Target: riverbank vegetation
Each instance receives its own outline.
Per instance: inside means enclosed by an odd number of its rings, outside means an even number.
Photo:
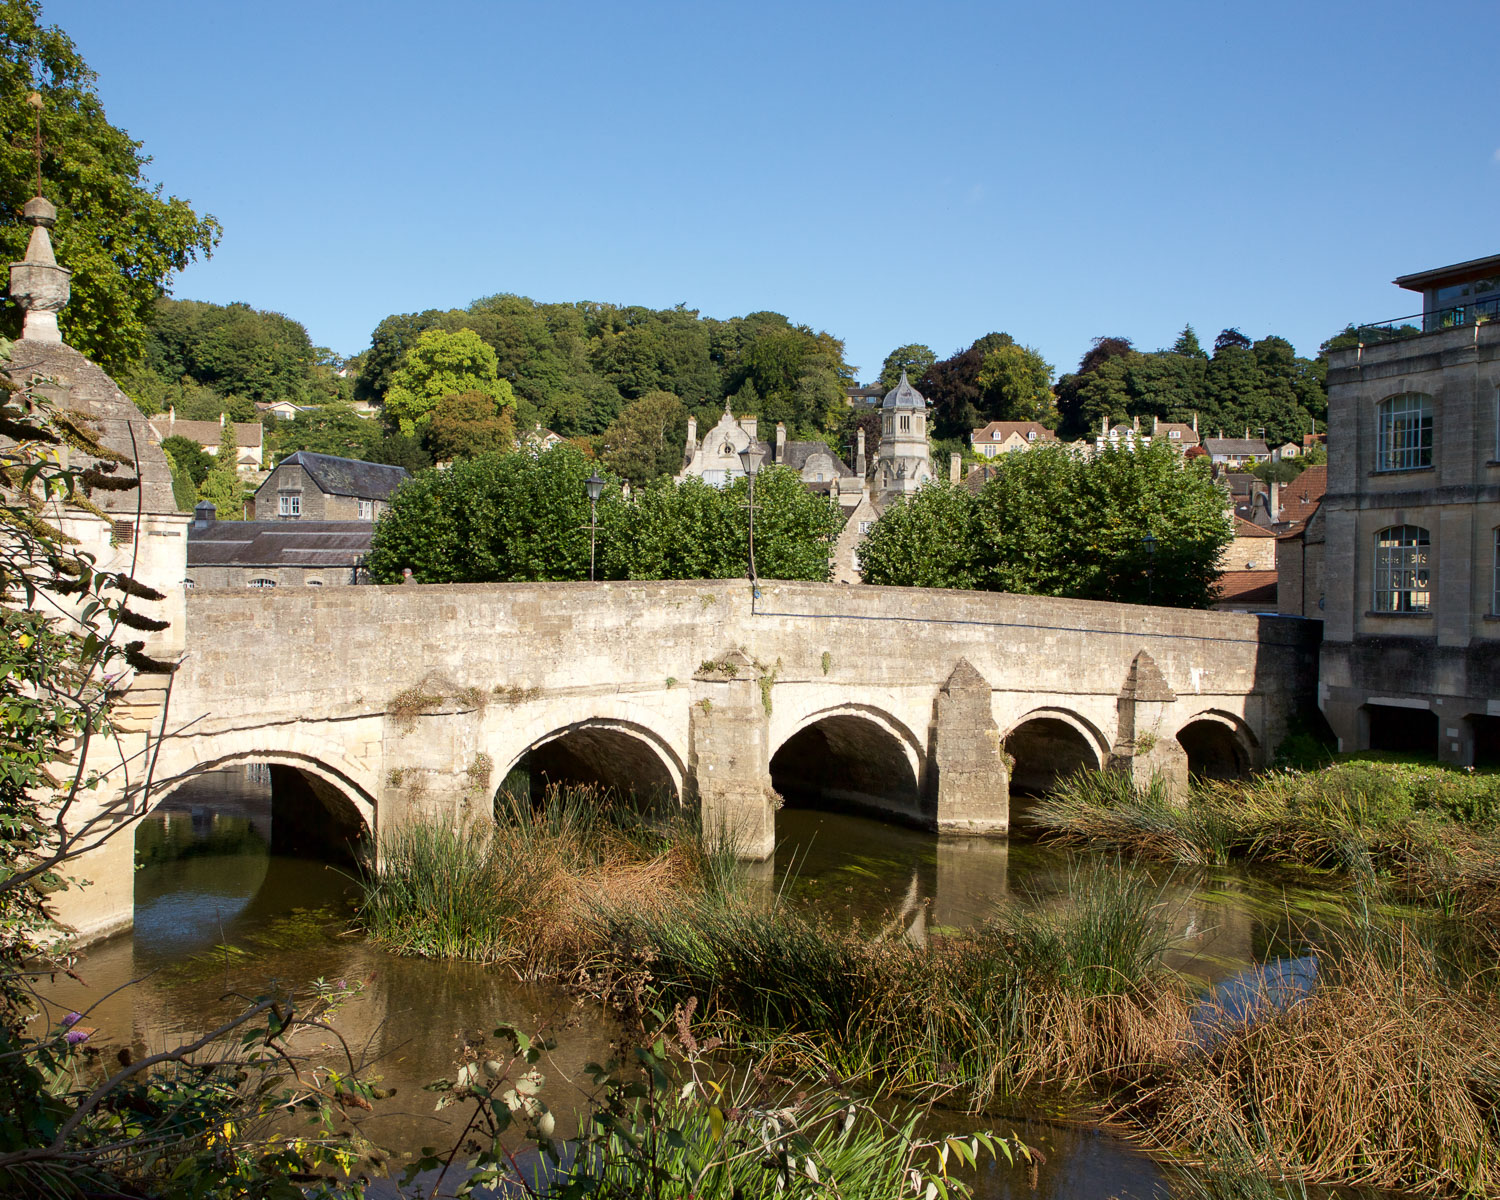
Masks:
[[[1108,850],[1187,865],[1221,865],[1234,862],[1287,864],[1336,872],[1401,899],[1429,905],[1447,915],[1466,918],[1496,945],[1495,919],[1500,913],[1500,776],[1408,762],[1353,760],[1310,771],[1276,770],[1245,781],[1195,782],[1185,802],[1174,803],[1159,782],[1138,790],[1123,774],[1087,771],[1064,781],[1052,795],[1033,806],[1029,820],[1049,837],[1073,846]]]
[[[912,940],[898,920],[880,929],[834,928],[747,880],[720,847],[706,848],[692,821],[616,810],[555,791],[534,811],[506,800],[500,825],[465,827],[440,821],[385,835],[381,874],[371,882],[365,921],[393,949],[503,962],[522,975],[560,980],[647,1026],[655,1014],[695,1006],[704,1032],[761,1055],[795,1078],[825,1078],[991,1114],[1059,1097],[1126,1124],[1164,1153],[1224,1165],[1253,1161],[1261,1171],[1326,1182],[1500,1196],[1500,1010],[1488,976],[1469,976],[1409,934],[1356,920],[1352,929],[1316,931],[1316,986],[1304,996],[1250,983],[1251,1001],[1207,998],[1165,965],[1171,915],[1153,883],[1108,862],[1077,868],[1066,909],[1022,902],[998,911],[978,928]],[[1407,789],[1414,805],[1485,806],[1480,790],[1439,800],[1420,779]],[[1315,840],[1300,834],[1287,844],[1311,847]]]

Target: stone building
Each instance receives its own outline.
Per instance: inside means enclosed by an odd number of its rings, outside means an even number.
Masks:
[[[1056,434],[1037,421],[992,421],[982,428],[971,431],[970,443],[976,453],[986,458],[993,458],[1000,454],[1029,449],[1036,445],[1057,442]]]
[[[913,495],[933,477],[926,424],[928,401],[911,385],[904,370],[898,385],[887,394],[881,404],[882,434],[877,457],[874,499],[882,509],[897,499]]]
[[[222,413],[217,421],[177,420],[174,408],[165,413],[150,418],[150,424],[161,440],[174,436],[187,437],[216,459],[222,440],[226,418]],[[264,456],[264,430],[259,422],[233,422],[237,449],[236,470],[241,476],[254,475],[262,469]]]
[[[298,451],[284,458],[260,486],[246,508],[248,520],[373,521],[388,507],[392,493],[411,476],[404,468],[303,451]]]
[[[372,521],[269,520],[217,521],[213,504],[200,501],[188,530],[186,587],[203,589],[342,586],[369,581],[363,565],[372,543],[374,526]]]
[[[1324,525],[1324,640],[1321,659],[1323,709],[1343,749],[1383,748],[1434,751],[1445,761],[1462,765],[1500,761],[1500,368],[1500,321],[1490,319],[1500,298],[1500,255],[1397,279],[1398,285],[1425,293],[1421,331],[1387,325],[1362,328],[1358,345],[1329,352],[1329,483],[1320,511]]]

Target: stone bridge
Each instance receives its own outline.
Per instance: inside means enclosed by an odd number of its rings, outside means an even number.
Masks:
[[[489,812],[496,786],[512,771],[641,791],[660,788],[701,803],[705,822],[734,836],[746,857],[770,854],[780,800],[881,811],[950,834],[1004,834],[1011,790],[1036,792],[1077,767],[1111,767],[1180,787],[1190,772],[1227,777],[1267,763],[1294,712],[1314,701],[1317,624],[1294,619],[995,594],[763,581],[758,598],[742,580],[268,589],[189,593],[185,646],[157,756],[152,804],[200,771],[251,761],[270,765],[276,786],[273,838],[285,850],[360,842],[424,809]],[[81,872],[106,884],[84,891],[63,913],[85,935],[129,923],[130,837],[111,840]]]

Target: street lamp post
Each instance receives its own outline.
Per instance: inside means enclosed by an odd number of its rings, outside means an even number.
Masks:
[[[1147,558],[1148,604],[1153,600],[1154,570],[1154,562],[1157,545],[1157,539],[1149,530],[1142,540],[1142,545],[1145,550]]]
[[[754,589],[757,581],[754,554],[754,514],[755,510],[754,489],[757,456],[752,443],[738,453],[747,479],[749,518],[749,577]]]
[[[596,520],[596,508],[597,502],[602,493],[605,482],[595,470],[585,482],[586,489],[590,502],[590,572],[589,577],[592,583],[595,579],[595,550],[597,525]]]

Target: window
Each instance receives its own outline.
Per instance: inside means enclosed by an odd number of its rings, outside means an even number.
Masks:
[[[256,588],[274,588],[276,584],[275,580],[262,577],[249,579],[247,587]]]
[[[300,517],[300,510],[301,496],[297,494],[284,494],[279,495],[279,513],[281,517],[293,518]]]
[[[1376,471],[1394,471],[1424,468],[1432,466],[1433,430],[1433,411],[1430,397],[1418,394],[1406,394],[1389,398],[1380,404],[1377,416],[1377,446]]]
[[[184,579],[184,585],[186,589],[191,589],[195,587],[195,581],[190,578]]]
[[[859,533],[861,536],[868,535],[875,522],[867,520],[859,522]],[[1500,545],[1500,531],[1497,531],[1497,545]]]
[[[1424,613],[1429,611],[1431,602],[1429,560],[1430,545],[1428,531],[1420,527],[1404,525],[1385,529],[1377,533],[1374,562],[1374,611],[1385,613]]]
[[[1028,431],[1027,438],[1028,442],[1033,442],[1037,439],[1037,435],[1035,431]]]
[[[910,428],[910,418],[907,416],[900,416],[900,428],[902,432],[909,432]]]
[[[363,520],[370,520],[373,516],[373,502],[369,500],[361,499],[358,502],[358,519]]]
[[[305,582],[306,586],[313,587],[319,587],[323,586],[323,581],[319,579],[307,579]]]

